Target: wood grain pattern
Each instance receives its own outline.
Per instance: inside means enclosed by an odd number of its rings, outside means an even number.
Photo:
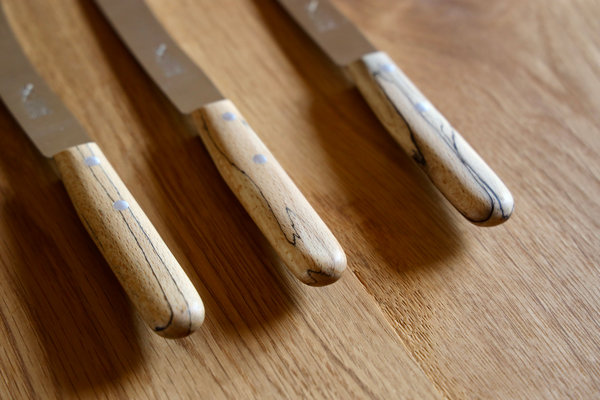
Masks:
[[[112,163],[200,293],[207,311],[202,329],[187,338],[167,341],[153,334],[145,326],[79,220],[59,179],[3,108],[0,112],[0,187],[3,210],[0,214],[0,341],[7,346],[0,354],[0,397],[29,398],[223,398],[240,399],[323,398],[395,398],[399,393],[410,398],[440,399],[436,390],[413,360],[359,281],[351,275],[328,287],[316,288],[300,284],[285,268],[222,178],[201,142],[141,70],[91,2],[74,0],[66,2],[3,2],[13,26],[36,67],[110,158]],[[27,22],[18,18],[28,14]]]
[[[84,226],[102,253],[136,308],[150,328],[159,335],[168,338],[182,338],[194,332],[202,325],[205,312],[201,297],[148,218],[127,189],[98,146],[92,142],[62,151],[54,157],[64,184]]]
[[[385,52],[376,52],[364,56],[347,67],[349,73],[379,119],[398,143],[423,170],[427,174],[434,184],[459,212],[471,222],[481,226],[495,226],[508,220],[514,209],[514,199],[502,181],[445,118],[427,99]]]
[[[382,10],[392,6],[387,2],[355,2],[351,6],[340,3],[348,17],[361,21],[378,47],[386,50],[445,116],[451,116],[454,125],[507,184],[517,201],[516,212],[506,224],[490,230],[473,229],[453,219],[440,228],[427,227],[427,234],[438,240],[420,241],[399,252],[387,251],[379,258],[373,251],[364,263],[372,268],[356,268],[357,275],[375,296],[412,353],[447,398],[587,399],[600,396],[600,370],[597,360],[600,338],[596,322],[600,316],[598,224],[600,186],[599,139],[600,75],[599,48],[598,3],[590,1],[547,2],[530,0],[489,3],[480,1],[434,2],[409,2],[398,6],[385,17],[390,23],[381,25]],[[440,251],[443,241],[450,245],[451,251]],[[414,228],[402,235],[417,234],[423,230]],[[421,248],[438,249],[426,255]]]
[[[122,46],[91,1],[83,0],[3,1],[12,24],[34,64],[105,152],[202,296],[207,311],[204,326],[192,336],[174,341],[162,340],[147,329],[77,217],[61,181],[1,106],[0,115],[0,398],[402,398],[427,398],[434,388],[450,399],[591,399],[600,394],[600,373],[597,362],[600,312],[600,223],[600,116],[599,5],[593,0],[504,0],[494,1],[353,0],[336,2],[379,48],[386,51],[505,182],[517,200],[517,210],[507,223],[492,229],[478,229],[459,216],[380,124],[357,89],[272,0],[149,0],[154,12],[193,59],[235,103],[346,250],[349,268],[335,285],[315,289],[298,283],[283,266],[221,177],[206,150]]]
[[[346,268],[346,258],[345,253],[332,233],[253,130],[231,101],[224,100],[206,105],[192,115],[203,142],[224,179],[287,267],[302,282],[311,286],[322,286],[330,284],[338,280]]]

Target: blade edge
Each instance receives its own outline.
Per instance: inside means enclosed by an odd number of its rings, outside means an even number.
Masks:
[[[346,66],[367,54],[377,51],[376,49],[352,22],[347,18],[328,0],[277,0],[279,3],[296,22],[327,55],[339,66]]]
[[[189,114],[206,104],[223,99],[221,94],[212,82],[204,73],[174,41],[159,22],[143,0],[94,0],[97,5],[113,28],[140,65],[182,114]]]
[[[0,4],[0,53],[2,57],[0,61],[0,96],[3,102],[30,139],[44,156],[51,158],[56,154],[68,148],[91,141],[84,129],[55,93],[51,90],[45,81],[37,72],[24,52],[11,28]]]

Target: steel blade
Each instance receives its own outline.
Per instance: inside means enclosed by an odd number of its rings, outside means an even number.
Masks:
[[[51,157],[68,148],[91,141],[81,125],[37,73],[22,50],[10,27],[0,5],[0,96],[7,107],[36,146],[44,156]]]
[[[138,61],[175,106],[184,114],[189,114],[206,104],[223,99],[222,95],[202,71],[179,47],[166,32],[143,0],[94,0]]]
[[[296,21],[334,62],[341,66],[346,66],[366,54],[377,51],[350,20],[343,15],[327,0],[277,0]]]

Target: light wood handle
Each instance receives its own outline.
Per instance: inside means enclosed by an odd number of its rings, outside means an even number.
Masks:
[[[154,227],[96,144],[88,143],[70,148],[54,156],[65,186],[84,225],[146,323],[159,335],[168,338],[178,338],[186,336],[198,329],[204,320],[204,306],[197,291]]]
[[[512,214],[514,207],[513,197],[502,181],[434,106],[424,96],[385,52],[375,52],[367,55],[350,65],[348,69],[357,86],[373,110],[389,132],[401,146],[424,171],[441,192],[459,212],[474,224],[482,226],[493,226],[505,222]]]
[[[321,286],[333,283],[340,278],[346,267],[345,253],[334,236],[267,148],[257,136],[231,101],[223,100],[208,105],[192,114],[201,137],[205,145],[224,179],[291,272],[303,283],[314,286]]]

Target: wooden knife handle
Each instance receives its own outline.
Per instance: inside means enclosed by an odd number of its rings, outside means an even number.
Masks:
[[[271,153],[255,133],[231,101],[223,100],[205,106],[191,115],[204,143],[224,179],[291,272],[303,283],[314,286],[321,286],[333,283],[340,278],[346,267],[345,253],[336,239]]]
[[[474,224],[484,226],[493,226],[505,222],[512,214],[514,207],[513,197],[502,181],[434,106],[424,96],[385,52],[376,52],[367,55],[350,65],[348,69],[358,88],[388,131],[402,147],[423,170],[442,193],[461,214]]]
[[[154,227],[96,144],[88,143],[67,149],[54,156],[65,186],[84,225],[146,323],[159,335],[168,338],[178,338],[186,336],[198,329],[204,320],[204,306],[197,291]]]

